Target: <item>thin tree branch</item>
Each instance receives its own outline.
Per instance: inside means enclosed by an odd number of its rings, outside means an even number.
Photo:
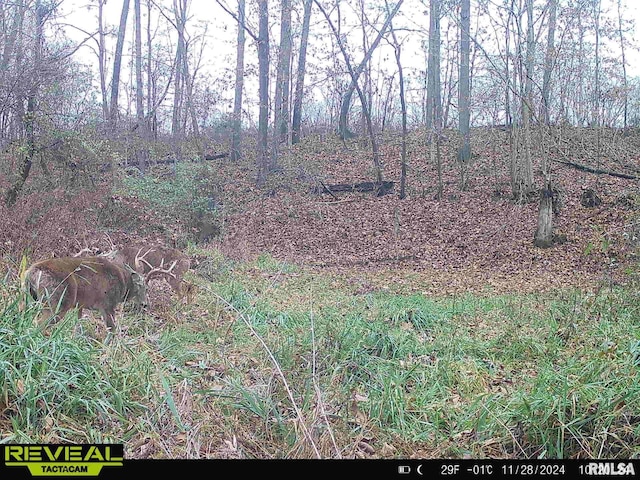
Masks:
[[[239,18],[237,14],[232,11],[220,0],[216,0],[216,3],[226,12],[235,19],[238,24],[250,35],[255,42],[259,42],[259,37]]]

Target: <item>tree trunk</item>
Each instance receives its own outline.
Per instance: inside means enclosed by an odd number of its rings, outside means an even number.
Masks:
[[[109,114],[109,109],[107,97],[106,76],[106,55],[105,38],[103,16],[103,11],[106,0],[98,0],[98,58],[99,66],[98,64],[99,71],[102,103],[103,121],[108,122],[110,117]]]
[[[135,30],[135,66],[136,88],[136,114],[138,126],[137,131],[139,142],[137,146],[138,167],[140,172],[144,174],[146,167],[148,153],[146,148],[148,139],[144,112],[144,105],[142,67],[142,43],[141,20],[141,0],[134,0]]]
[[[291,0],[281,0],[281,16],[280,47],[278,53],[278,59],[275,91],[274,122],[272,157],[272,166],[277,165],[280,144],[288,142],[289,121],[290,111],[289,105],[290,91],[291,38]]]
[[[601,0],[595,0],[593,4],[594,14],[595,38],[595,83],[594,108],[594,121],[596,129],[596,165],[600,168],[602,154],[601,150],[601,136],[602,132],[601,105],[600,64],[600,28]],[[598,181],[598,177],[596,177],[596,184]]]
[[[348,130],[348,115],[351,102],[351,98],[356,88],[356,82],[368,63],[372,55],[389,27],[391,21],[398,11],[404,0],[398,0],[398,2],[390,14],[387,15],[385,22],[371,45],[367,51],[361,63],[355,70],[350,84],[342,99],[339,120],[338,133],[342,139],[352,138],[354,134]]]
[[[173,7],[178,38],[176,50],[174,88],[174,92],[172,118],[172,133],[174,145],[174,163],[173,167],[175,172],[178,163],[182,161],[182,143],[184,139],[184,131],[182,122],[183,114],[185,84],[187,80],[184,67],[186,58],[186,52],[185,29],[187,18],[186,13],[188,0],[173,0]]]
[[[436,164],[438,178],[437,191],[437,199],[442,198],[443,192],[443,185],[440,149],[440,139],[442,128],[442,110],[440,76],[440,0],[430,0],[430,7],[429,52],[428,56],[427,103],[427,116],[428,138],[430,145],[430,160]]]
[[[440,0],[430,0],[430,7],[429,49],[428,55],[427,78],[427,113],[426,126],[429,131],[435,129],[439,131],[441,127],[442,113],[441,95],[440,74]]]
[[[304,7],[303,21],[300,44],[300,49],[298,61],[297,72],[296,86],[294,98],[292,126],[292,144],[299,143],[301,136],[301,128],[302,106],[304,91],[304,82],[306,66],[306,55],[310,25],[310,22],[313,0],[305,0]]]
[[[513,180],[514,191],[513,192],[514,198],[520,201],[525,201],[533,190],[534,186],[531,147],[531,130],[530,125],[531,121],[532,91],[533,78],[534,54],[535,46],[533,28],[533,0],[525,0],[527,15],[527,29],[526,52],[524,69],[521,72],[521,82],[520,105],[521,109],[524,149],[516,156]]]
[[[241,158],[242,120],[242,103],[244,80],[244,54],[246,38],[244,25],[245,21],[245,0],[238,0],[238,19],[237,50],[235,76],[235,83],[234,106],[232,121],[232,136],[230,156],[231,161],[236,162]]]
[[[156,83],[152,71],[152,58],[153,60],[152,49],[151,20],[151,10],[152,0],[147,0],[147,63],[146,67],[147,81],[147,122],[146,127],[149,140],[157,140],[157,116],[154,106],[156,105],[157,97],[157,92]]]
[[[193,74],[190,73],[189,62],[189,58],[185,51],[183,59],[183,70],[185,81],[184,85],[186,94],[185,97],[186,106],[185,111],[189,113],[185,117],[184,124],[185,126],[183,130],[186,132],[187,117],[191,120],[191,131],[193,136],[200,145],[199,139],[200,135],[199,126],[197,120],[197,115],[195,107],[195,103],[193,97],[193,88],[201,62],[196,63]],[[200,157],[204,158],[204,152],[200,150]],[[202,53],[201,51],[200,60],[202,59]],[[202,46],[204,49],[205,45],[203,42]]]
[[[578,126],[585,126],[588,122],[588,117],[587,113],[589,106],[589,102],[584,101],[584,68],[577,68],[577,77],[578,87],[575,97],[577,98],[577,104],[575,108],[576,112]],[[582,21],[582,15],[577,15],[578,31],[579,40],[578,59],[585,59],[585,35],[586,29]]]
[[[513,4],[514,0],[511,0],[511,8],[507,9],[508,15],[505,28],[505,125],[508,127],[512,126],[511,104],[510,91],[512,87],[511,82],[511,77],[509,68],[510,48],[510,27],[513,14]],[[505,8],[509,5],[506,5],[509,0],[505,0]],[[510,133],[513,130],[509,128]],[[511,133],[510,138],[512,137]]]
[[[183,93],[185,81],[184,68],[184,56],[186,55],[185,32],[187,0],[174,0],[174,12],[178,36],[178,40],[176,50],[174,92],[172,119],[172,134],[176,141],[180,142],[182,138],[182,110],[184,99],[184,93]]]
[[[114,56],[114,63],[111,88],[110,111],[110,128],[112,133],[115,133],[117,125],[118,111],[118,103],[120,76],[122,55],[125,37],[126,27],[129,8],[129,0],[123,0],[123,5],[120,20],[116,45],[116,50]]]
[[[540,200],[540,204],[537,229],[534,238],[534,246],[542,248],[548,248],[552,246],[553,242],[553,191],[551,181],[547,182],[542,190]]]
[[[551,94],[551,81],[555,55],[555,36],[557,5],[557,0],[549,0],[549,20],[547,36],[547,46],[545,56],[545,62],[543,78],[542,95],[542,118],[548,126],[550,123],[550,114],[549,109]]]
[[[450,108],[453,103],[453,95],[459,93],[454,86],[457,83],[454,78],[455,65],[459,65],[460,61],[459,56],[459,49],[456,49],[447,60],[444,78],[445,78],[445,85],[441,85],[442,93],[442,127],[446,129],[449,124],[449,118]],[[452,28],[450,24],[448,28]]]
[[[401,144],[401,166],[400,187],[399,198],[403,200],[406,196],[407,158],[407,112],[404,85],[404,78],[401,57],[401,46],[397,38],[393,25],[390,25],[390,29],[393,41],[393,44],[399,77],[399,90],[401,110],[402,137]],[[389,12],[389,6],[386,2],[387,12]]]
[[[620,40],[621,56],[621,64],[623,76],[624,98],[623,124],[623,128],[626,129],[628,125],[628,108],[629,94],[626,66],[625,47],[625,43],[623,34],[622,21],[621,4],[621,0],[618,0],[617,4],[618,20],[618,31]]]
[[[268,0],[258,0],[259,14],[258,51],[259,75],[259,114],[258,137],[258,166],[257,186],[262,187],[266,182],[267,176],[270,172],[272,167],[268,150],[269,95],[269,53],[268,8]]]
[[[470,96],[469,63],[470,31],[470,0],[462,0],[461,4],[460,23],[460,60],[459,83],[459,129],[462,139],[462,145],[460,148],[458,157],[461,162],[467,162],[470,158],[471,154],[470,139],[470,111],[469,100]],[[463,191],[466,181],[463,174],[462,184]]]

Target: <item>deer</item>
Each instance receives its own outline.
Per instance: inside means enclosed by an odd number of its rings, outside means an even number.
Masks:
[[[119,304],[132,299],[139,305],[146,303],[146,280],[141,274],[124,264],[119,264],[102,257],[92,256],[90,257],[65,257],[45,259],[32,264],[25,272],[23,278],[23,288],[36,300],[42,300],[45,305],[41,315],[50,317],[50,323],[55,323],[74,307],[78,307],[78,318],[81,318],[83,308],[100,311],[109,332],[115,327],[115,309]]]
[[[184,280],[184,274],[191,268],[191,261],[189,256],[177,249],[159,245],[131,245],[118,249],[109,238],[110,250],[104,251],[94,247],[85,247],[72,256],[79,257],[84,255],[95,256],[107,259],[121,265],[127,265],[145,277],[146,282],[159,278],[164,278],[169,284],[172,290],[181,298],[190,297],[194,294],[195,286]]]
[[[156,267],[146,263],[150,267],[143,272],[144,256],[139,249],[133,260],[133,264],[139,267],[138,271],[120,258],[109,258],[103,255],[82,257],[81,252],[71,257],[51,258],[34,263],[25,272],[23,278],[23,288],[36,300],[41,299],[47,303],[41,315],[48,315],[52,323],[56,322],[72,308],[78,307],[78,319],[82,316],[82,309],[99,310],[109,332],[115,328],[115,309],[118,304],[133,300],[137,309],[141,309],[147,302],[147,285],[150,279],[157,275],[167,275],[176,278],[172,271],[179,262],[175,261],[168,268],[164,268],[164,260]]]
[[[184,274],[190,269],[191,263],[189,256],[176,249],[158,245],[133,245],[118,249],[111,243],[111,250],[103,252],[95,248],[85,247],[72,256],[77,257],[84,255],[96,255],[119,264],[127,265],[145,277],[147,281],[163,277],[169,284],[172,290],[181,297],[193,293],[193,285],[183,280]]]

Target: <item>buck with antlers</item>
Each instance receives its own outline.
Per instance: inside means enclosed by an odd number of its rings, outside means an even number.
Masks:
[[[191,264],[190,259],[187,255],[176,249],[160,246],[127,246],[113,253],[106,254],[109,258],[113,258],[114,262],[128,265],[133,268],[148,281],[159,278],[164,278],[169,284],[174,292],[182,296],[188,293],[190,286],[183,278],[185,273],[189,270]]]
[[[140,306],[146,302],[145,278],[131,267],[100,257],[67,257],[46,259],[35,263],[26,270],[23,277],[23,287],[34,299],[43,301],[45,306],[41,315],[50,317],[54,323],[71,308],[78,307],[78,318],[80,318],[84,308],[100,311],[109,331],[115,327],[115,307],[124,301],[133,300]]]
[[[73,256],[78,257],[86,254],[97,255],[102,258],[106,258],[116,263],[130,266],[148,281],[159,278],[165,278],[174,292],[181,296],[191,293],[192,285],[184,281],[184,274],[189,270],[191,263],[189,256],[176,249],[157,245],[138,245],[128,246],[121,249],[116,249],[112,242],[110,251],[98,254],[96,249],[85,247]]]

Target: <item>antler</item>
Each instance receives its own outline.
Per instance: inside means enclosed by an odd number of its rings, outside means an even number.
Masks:
[[[93,248],[89,247],[85,247],[76,253],[71,256],[74,257],[80,257],[83,255],[87,254],[91,256],[95,256],[98,251],[98,249],[94,247]]]
[[[74,257],[79,257],[87,254],[91,256],[97,256],[106,258],[110,260],[113,260],[117,252],[117,249],[115,245],[112,241],[108,234],[105,233],[110,246],[110,251],[103,251],[98,247],[90,247],[86,246],[71,256]],[[76,244],[81,247],[80,243],[76,239]],[[86,240],[84,244],[86,245]]]
[[[135,259],[135,269],[139,272],[144,269],[141,268],[143,263],[150,269],[144,276],[145,283],[150,280],[151,276],[158,273],[169,275],[174,278],[176,278],[176,276],[172,271],[175,267],[177,263],[177,259],[173,261],[169,267],[165,267],[164,261],[165,263],[164,257],[161,261],[159,266],[155,267],[148,262],[145,258],[148,254],[154,251],[152,248],[148,249],[145,253],[141,255],[142,250],[144,249],[140,248],[137,253]]]

